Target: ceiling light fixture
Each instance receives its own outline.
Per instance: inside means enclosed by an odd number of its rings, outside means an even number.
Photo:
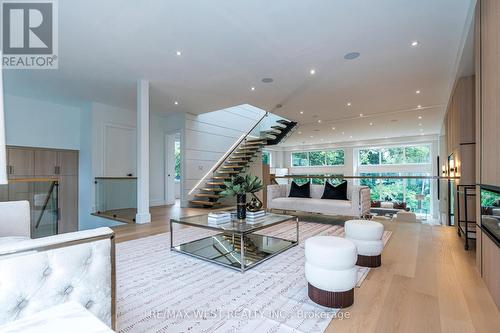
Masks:
[[[346,134],[344,133],[346,132],[342,132],[342,135]]]
[[[323,121],[320,119],[316,122],[321,123]]]
[[[418,116],[418,119],[422,119],[422,116]]]
[[[417,105],[417,108],[420,109],[422,108],[422,105],[418,104],[420,105]]]
[[[179,105],[179,102],[178,101],[174,101],[175,106],[176,105]]]
[[[181,56],[182,54],[182,52],[178,50],[177,49],[176,54],[177,56]]]
[[[303,133],[300,131],[297,133],[300,135]]]
[[[332,130],[336,130],[336,128],[334,127],[332,127]]]
[[[299,111],[300,114],[304,114],[304,111],[300,110],[302,111]]]
[[[350,102],[349,101],[346,105],[348,106],[346,107],[349,107],[353,104]]]
[[[360,55],[360,53],[358,52],[350,52],[344,55],[344,59],[349,60],[353,60],[359,57]]]
[[[363,114],[361,113],[358,115],[361,117],[363,117]]]
[[[417,91],[414,93],[419,94],[422,92],[420,90],[415,90]]]
[[[316,71],[315,69],[312,69],[308,72],[312,75],[315,75]]]
[[[370,122],[369,125],[372,126],[373,126],[373,122]]]
[[[255,91],[256,88],[252,86],[251,89],[253,91]]]
[[[310,136],[310,138],[314,138],[314,136]]]
[[[350,136],[351,140],[353,137],[351,134]]]
[[[417,40],[413,41],[411,43],[412,48],[413,47],[417,47],[419,45],[419,41]]]

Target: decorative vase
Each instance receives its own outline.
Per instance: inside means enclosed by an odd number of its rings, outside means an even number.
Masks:
[[[261,200],[253,193],[251,193],[252,197],[249,203],[247,203],[247,210],[251,212],[256,212],[260,210],[263,206],[263,204]]]
[[[237,197],[237,218],[241,220],[246,218],[246,194],[237,194],[236,199]]]

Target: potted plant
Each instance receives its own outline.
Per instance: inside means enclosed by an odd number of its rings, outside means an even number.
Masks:
[[[233,176],[229,182],[224,182],[225,188],[220,194],[224,196],[236,196],[237,202],[237,219],[246,219],[246,194],[251,193],[255,197],[254,193],[260,191],[263,187],[261,180],[256,176],[250,175],[246,175],[242,176],[241,175]]]

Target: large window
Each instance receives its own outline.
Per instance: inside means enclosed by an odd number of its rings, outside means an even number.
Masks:
[[[327,178],[313,178],[315,177],[307,178],[292,178],[293,181],[299,185],[301,185],[309,181],[313,184],[318,185],[324,185],[327,179],[331,183],[331,184],[336,185],[342,182],[343,180],[343,176],[342,174],[330,175],[320,174],[320,176],[331,176],[331,178],[325,179]]]
[[[426,164],[430,163],[430,147],[427,145],[421,145],[417,146],[396,147],[380,148],[363,149],[359,151],[359,160],[361,165],[390,165],[413,164]]]
[[[431,200],[430,179],[405,179],[383,178],[362,178],[360,184],[370,187],[371,191],[371,200],[388,201],[406,202],[407,207],[416,212],[430,213]],[[430,176],[426,173],[361,173],[360,176],[370,177],[377,176],[402,176]]]
[[[335,150],[321,151],[299,152],[292,152],[292,166],[296,167],[305,166],[340,166],[344,165],[344,150],[340,149]]]

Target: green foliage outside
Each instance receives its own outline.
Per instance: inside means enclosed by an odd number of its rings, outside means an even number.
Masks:
[[[340,149],[335,150],[321,151],[300,152],[296,152],[292,153],[292,166],[329,166],[344,165],[344,150]]]
[[[406,202],[407,206],[413,211],[419,212],[418,205],[418,201],[416,197],[419,194],[423,194],[424,198],[422,201],[422,209],[428,213],[430,212],[431,195],[430,190],[430,181],[427,179],[366,179],[361,179],[360,184],[371,188],[371,200],[377,200],[384,201],[388,198],[393,201]],[[387,173],[364,173],[360,176],[408,176],[409,174]],[[411,175],[415,176],[420,174],[411,174]]]
[[[268,152],[262,152],[262,163],[266,165],[270,165],[270,153]]]
[[[423,164],[430,163],[430,147],[426,145],[421,146],[417,146],[399,147],[363,149],[359,151],[359,159],[361,165],[374,165],[385,164],[389,165],[412,164]]]
[[[482,189],[481,192],[481,207],[490,207],[494,206],[500,202],[500,194],[495,193],[484,189]]]

